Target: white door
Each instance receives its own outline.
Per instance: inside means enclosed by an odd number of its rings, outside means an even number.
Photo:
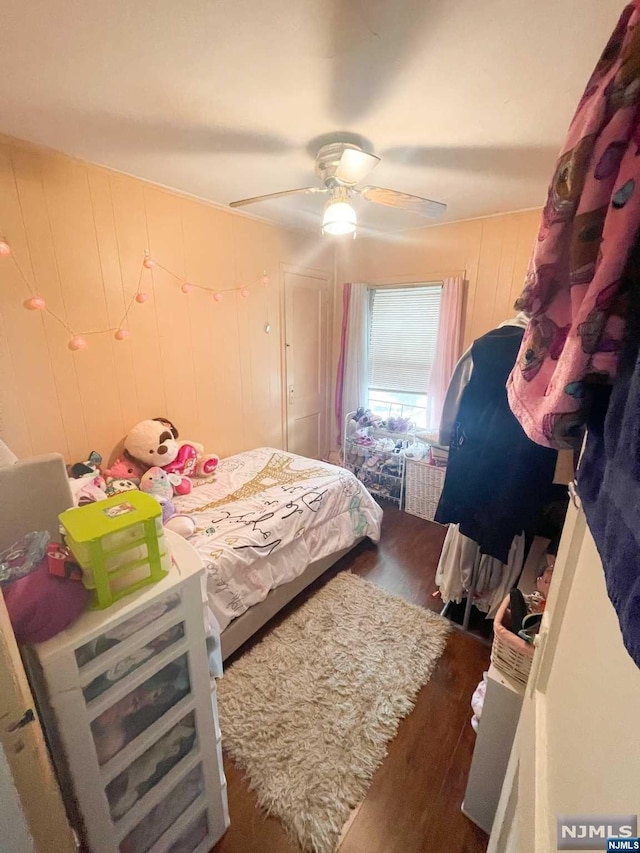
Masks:
[[[312,458],[320,458],[326,451],[329,379],[328,362],[328,281],[323,278],[289,272],[284,273],[285,311],[286,395],[287,429],[287,449],[291,452]]]
[[[0,592],[0,794],[0,849],[13,853],[72,853],[77,849],[74,836],[68,823],[60,791],[52,768],[39,719],[11,626],[3,597]]]
[[[536,654],[487,853],[554,853],[558,849],[557,820],[559,816],[594,817],[640,815],[640,734],[638,730],[638,710],[640,706],[640,672],[624,648],[616,615],[607,595],[599,555],[582,511],[570,505]]]
[[[68,853],[77,849],[50,760],[34,701],[11,625],[3,596],[0,591],[0,851],[21,853],[25,843],[36,853]],[[54,539],[59,535],[58,514],[73,504],[63,458],[56,453],[0,467],[0,549],[6,548],[30,530],[48,530]]]

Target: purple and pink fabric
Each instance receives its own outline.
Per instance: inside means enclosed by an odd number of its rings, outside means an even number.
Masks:
[[[610,383],[615,375],[625,323],[626,299],[620,280],[640,225],[640,5],[640,0],[627,5],[592,75],[575,114],[550,187],[523,292],[514,307],[531,315],[517,360],[507,384],[510,407],[530,438],[540,444],[558,448],[575,447],[581,440],[584,419],[583,404],[587,382]]]
[[[49,573],[46,555],[40,562],[39,566],[29,574],[5,585],[3,590],[6,606],[17,642],[21,644],[33,644],[45,642],[72,624],[86,609],[91,596],[82,583],[55,576]]]

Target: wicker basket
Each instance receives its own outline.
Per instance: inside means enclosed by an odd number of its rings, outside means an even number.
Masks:
[[[521,684],[526,685],[532,665],[534,650],[533,646],[509,630],[510,611],[509,606],[510,599],[507,595],[496,614],[494,622],[494,637],[492,646],[491,657],[492,662],[501,673]]]
[[[416,516],[433,521],[435,516],[443,486],[447,468],[431,465],[424,461],[406,458],[405,511]]]

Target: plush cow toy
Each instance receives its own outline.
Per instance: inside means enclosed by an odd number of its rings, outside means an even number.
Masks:
[[[180,442],[178,431],[170,421],[161,418],[145,420],[137,424],[128,434],[124,444],[126,452],[144,466],[158,466],[169,474],[178,475],[181,480],[174,487],[175,493],[181,495],[188,494],[191,490],[191,477],[205,476],[214,472],[219,460],[216,455],[204,454],[202,445],[192,442]]]

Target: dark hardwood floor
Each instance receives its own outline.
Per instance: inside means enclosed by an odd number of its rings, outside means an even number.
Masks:
[[[402,722],[364,800],[347,827],[339,847],[340,853],[439,853],[444,850],[460,853],[485,853],[488,837],[460,812],[475,739],[470,723],[470,698],[490,659],[487,641],[455,629],[429,683],[420,692],[414,710]],[[305,598],[339,571],[350,570],[408,601],[438,611],[442,603],[433,597],[435,572],[446,529],[385,506],[381,540],[377,548],[367,540],[337,564],[250,641],[257,642]],[[301,853],[287,835],[278,820],[261,814],[243,776],[225,756],[231,827],[214,849],[215,853]]]

